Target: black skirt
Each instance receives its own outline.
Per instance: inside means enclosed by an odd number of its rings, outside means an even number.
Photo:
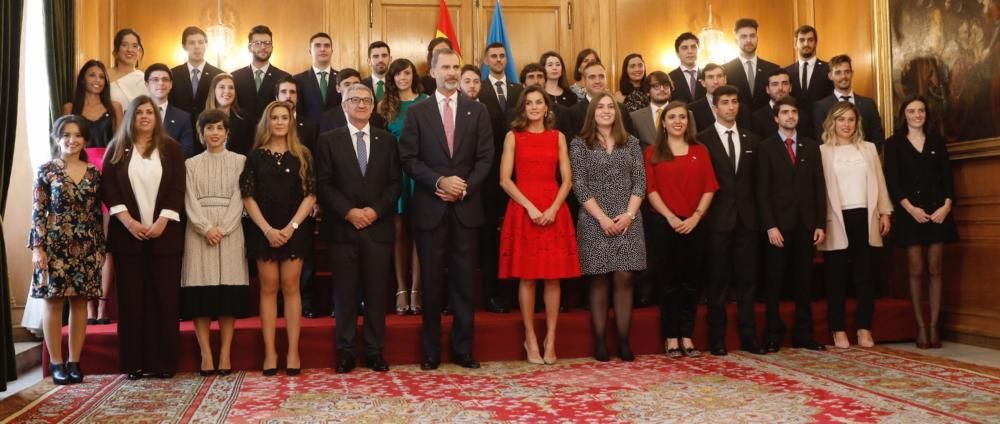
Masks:
[[[250,306],[251,298],[249,285],[213,285],[215,286],[192,287],[181,287],[181,308],[180,315],[182,319],[227,317],[243,318],[250,316]]]

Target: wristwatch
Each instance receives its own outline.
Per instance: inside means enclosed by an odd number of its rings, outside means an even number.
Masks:
[[[292,226],[293,230],[297,230],[299,228],[299,224],[296,222],[292,221],[291,224],[291,228]]]

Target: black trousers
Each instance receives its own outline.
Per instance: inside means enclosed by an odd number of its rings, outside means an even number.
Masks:
[[[364,308],[364,319],[363,336],[366,355],[381,354],[385,340],[386,289],[391,267],[393,244],[373,241],[367,231],[360,231],[358,240],[345,243],[332,243],[330,249],[330,263],[337,265],[332,267],[335,294],[334,299],[337,315],[335,335],[335,346],[338,351],[354,351],[358,310],[361,299],[371,299]]]
[[[653,232],[647,234],[651,244],[646,247],[652,259],[649,263],[649,269],[657,276],[663,276],[659,282],[660,290],[659,302],[661,337],[666,338],[692,338],[697,309],[700,286],[699,282],[704,274],[703,261],[705,250],[704,230],[699,226],[690,234],[680,234],[675,232],[660,214],[648,214],[643,217],[651,224],[647,227]]]
[[[723,232],[709,231],[707,236],[708,278],[709,285],[707,290],[709,338],[710,343],[724,344],[727,322],[726,305],[728,288],[732,286],[738,309],[738,333],[741,341],[756,340],[754,305],[757,271],[757,254],[760,232],[747,230],[738,224],[734,231]]]
[[[499,173],[488,183],[484,183],[482,187],[483,191],[482,195],[484,223],[480,228],[479,243],[479,265],[481,276],[483,295],[485,299],[491,299],[500,295],[498,284],[499,236],[501,218],[506,205],[507,197],[499,187]]]
[[[784,338],[787,326],[780,316],[779,308],[782,284],[791,284],[795,305],[795,315],[792,331],[793,342],[806,343],[813,340],[813,323],[811,305],[811,284],[813,268],[813,259],[815,251],[812,238],[815,229],[798,228],[787,232],[783,232],[784,246],[780,248],[767,243],[764,249],[765,265],[765,280],[763,284],[767,323],[765,334],[766,340],[780,343]]]
[[[829,251],[824,254],[829,327],[831,331],[845,331],[845,301],[847,284],[849,279],[854,281],[857,305],[856,314],[857,329],[871,329],[874,306],[874,272],[872,259],[873,250],[868,241],[869,234],[868,223],[869,217],[867,208],[857,208],[842,211],[848,240],[848,249]]]
[[[481,229],[464,226],[455,214],[453,207],[449,206],[445,216],[436,228],[428,230],[416,230],[416,243],[421,269],[421,277],[423,284],[423,293],[422,326],[421,331],[423,355],[435,359],[440,359],[441,341],[441,314],[444,304],[445,274],[447,278],[447,289],[454,316],[451,335],[453,353],[460,355],[472,355],[474,320],[474,300],[478,236]]]
[[[147,240],[144,244],[145,251],[139,254],[115,253],[115,286],[117,290],[119,314],[118,330],[120,367],[123,372],[143,371],[147,373],[175,373],[178,359],[179,319],[179,298],[182,255],[155,255],[147,248],[151,246]]]

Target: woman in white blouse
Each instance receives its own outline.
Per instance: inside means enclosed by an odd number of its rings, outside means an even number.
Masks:
[[[880,161],[874,144],[864,140],[860,115],[855,105],[849,102],[839,102],[831,108],[823,125],[821,152],[828,199],[826,238],[817,248],[824,252],[829,324],[837,348],[848,348],[850,344],[846,331],[845,314],[845,293],[848,280],[854,280],[856,296],[856,321],[858,344],[863,347],[875,346],[871,331],[874,308],[875,272],[873,264],[873,247],[882,247],[882,239],[889,231],[892,208]]]
[[[114,47],[113,51],[114,65],[109,71],[111,95],[111,100],[123,105],[127,105],[135,98],[141,95],[149,95],[144,78],[144,73],[137,68],[145,51],[139,33],[130,28],[118,30],[114,38]]]
[[[152,99],[144,95],[133,100],[126,109],[122,127],[110,144],[103,163],[102,197],[112,217],[108,232],[108,248],[115,256],[115,277],[119,310],[119,364],[129,379],[138,379],[148,375],[163,378],[173,377],[177,362],[179,286],[184,234],[180,221],[180,212],[184,209],[185,177],[184,157],[180,145],[165,134],[160,116]]]

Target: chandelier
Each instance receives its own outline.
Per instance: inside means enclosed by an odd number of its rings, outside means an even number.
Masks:
[[[707,1],[708,18],[707,25],[699,32],[698,36],[700,43],[698,62],[700,67],[708,63],[722,64],[736,56],[734,43],[728,42],[724,33],[720,30],[714,27],[714,23],[711,0]]]
[[[209,47],[212,53],[214,53],[216,64],[221,66],[224,62],[224,58],[228,55],[229,50],[234,46],[235,31],[233,26],[223,22],[223,17],[221,0],[217,0],[217,6],[216,23],[206,28],[208,39]]]

